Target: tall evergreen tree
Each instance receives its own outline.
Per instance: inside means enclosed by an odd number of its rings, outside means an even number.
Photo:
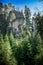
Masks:
[[[31,12],[30,14],[30,10],[26,5],[25,7],[25,13],[24,11],[25,15],[26,23],[26,27],[29,28],[30,18]]]
[[[0,65],[4,65],[5,63],[4,64],[4,60],[3,51],[4,53],[3,48],[4,43],[3,36],[4,35],[0,35]]]
[[[12,54],[12,51],[9,40],[8,36],[6,34],[4,41],[4,52],[3,56],[4,54],[4,59],[7,59],[5,61],[7,65],[11,65],[12,63],[12,56],[11,58]]]
[[[38,51],[36,55],[35,54],[36,65],[43,65],[43,46],[40,34],[38,34],[36,39],[37,45],[37,51]]]
[[[39,14],[41,13],[39,11],[38,14],[35,14],[34,19],[33,19],[36,25],[37,25],[36,29],[37,27],[37,33],[41,33],[40,34],[43,41],[43,15]]]
[[[17,48],[16,41],[12,33],[11,31],[9,38],[10,43],[12,51],[12,58],[13,62],[12,60],[13,64],[17,65],[17,61],[15,56],[16,48]]]

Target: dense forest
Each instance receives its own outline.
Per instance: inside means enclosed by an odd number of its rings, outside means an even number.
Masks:
[[[32,17],[32,21],[34,21],[36,25],[33,25],[36,27],[35,31],[36,29],[37,31],[34,36],[34,33],[33,35],[34,29],[34,28],[32,25],[32,31],[30,31],[29,26],[30,21],[31,17],[31,13],[29,8],[26,6],[25,7],[24,11],[26,23],[25,26],[25,31],[24,32],[26,33],[22,34],[22,35],[20,38],[16,38],[13,34],[11,30],[9,34],[8,35],[7,29],[9,26],[8,16],[10,12],[8,13],[7,9],[9,8],[9,5],[13,11],[15,10],[15,6],[11,6],[13,5],[10,3],[7,5],[8,4],[4,5],[2,4],[4,3],[0,3],[0,65],[43,65],[43,15],[39,12],[35,12]],[[12,16],[12,19],[16,17],[14,16]]]

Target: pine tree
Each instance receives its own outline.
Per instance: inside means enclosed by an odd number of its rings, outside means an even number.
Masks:
[[[7,34],[4,38],[3,35],[1,35],[0,38],[0,64],[3,65],[15,65],[13,64],[17,65],[17,63],[14,56],[13,55],[12,50],[10,44],[8,35]]]
[[[38,45],[37,46],[38,54],[37,52],[36,57],[37,65],[43,65],[43,45],[40,34],[37,35],[37,40],[36,38],[37,42]]]
[[[16,40],[13,35],[11,31],[9,38],[10,43],[12,47],[15,46],[16,46]]]
[[[32,64],[32,59],[33,61],[32,54],[32,44],[31,44],[29,39],[27,39],[22,42],[23,50],[23,61],[25,65],[29,65]]]
[[[4,44],[3,35],[0,35],[0,65],[4,65],[5,63],[4,62],[4,58],[3,54],[4,50],[3,51]]]
[[[13,59],[11,60],[13,60],[13,64],[17,65],[17,62],[15,56],[16,49],[17,45],[16,47],[16,41],[11,31],[9,38],[10,43],[12,51],[12,55]]]
[[[26,23],[26,28],[29,29],[30,19],[30,14],[31,16],[30,10],[26,5],[25,7],[25,13],[24,11],[25,15]]]

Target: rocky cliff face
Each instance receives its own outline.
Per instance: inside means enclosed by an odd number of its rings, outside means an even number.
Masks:
[[[7,5],[3,5],[3,7],[0,7],[0,13],[4,19],[8,22],[8,26],[6,30],[7,30],[7,34],[10,30],[10,33],[12,31],[15,36],[18,35],[16,36],[22,35],[23,31],[24,18],[23,13],[14,9],[16,8],[10,4]]]

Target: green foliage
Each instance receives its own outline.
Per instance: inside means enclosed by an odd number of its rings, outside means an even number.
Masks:
[[[9,25],[7,20],[5,20],[5,14],[0,14],[0,31],[4,36],[7,32],[7,29],[8,25]]]
[[[15,46],[16,45],[16,41],[12,33],[11,31],[9,38],[10,43],[13,48],[13,44]]]
[[[42,39],[43,41],[43,15],[39,14],[41,13],[39,11],[37,15],[36,13],[34,17],[35,24],[37,25],[36,29],[37,27],[37,32],[40,33]]]
[[[1,34],[0,39],[0,65],[3,61],[3,44],[4,46],[3,36]]]
[[[11,31],[9,38],[10,43],[12,51],[12,60],[13,64],[17,65],[17,62],[15,56],[16,49],[17,45],[16,46],[16,41]]]
[[[34,56],[35,56],[37,52],[37,48],[36,41],[32,36],[31,38],[27,38],[29,39],[23,41],[23,57],[24,59],[23,60],[25,64],[25,65],[28,64],[26,65],[31,65],[31,64],[35,65],[35,61]]]
[[[0,65],[43,65],[43,45],[42,41],[43,37],[43,16],[40,16],[39,12],[38,14],[34,16],[34,20],[37,25],[38,31],[39,35],[38,33],[35,37],[33,37],[27,28],[25,38],[24,36],[19,39],[15,38],[14,37],[12,33],[12,31],[9,36],[7,34],[5,35],[8,25],[9,24],[5,18],[5,14],[2,14],[1,12],[0,17],[0,32],[3,34],[0,34]],[[26,5],[25,8],[25,13],[26,23],[27,27],[29,27],[30,17],[30,11],[28,7]],[[11,14],[13,15],[10,17],[13,19],[16,17],[14,16],[16,15]],[[1,2],[0,5],[1,9],[3,6],[3,5]],[[14,18],[12,18],[13,16],[15,17]],[[12,4],[8,5],[11,6],[11,5]],[[3,37],[3,35],[4,35],[4,36]]]
[[[11,61],[12,57],[11,59],[12,52],[9,40],[8,36],[6,34],[4,41],[4,54],[2,55],[5,55],[4,59],[7,59],[5,60],[7,64],[8,63],[10,65],[11,65]]]
[[[12,56],[12,50],[10,45],[9,38],[8,38],[8,35],[5,36],[5,38],[3,39],[3,36],[0,37],[0,63],[1,65],[14,65],[15,64],[16,65],[16,61],[15,58],[13,58],[13,56]],[[13,60],[12,60],[13,59]]]
[[[25,7],[25,13],[24,11],[25,15],[26,23],[26,27],[29,28],[30,18],[31,12],[30,14],[30,10],[26,5]]]
[[[36,65],[43,65],[43,46],[40,34],[38,34],[37,37],[37,45],[38,43],[37,48],[38,53],[36,54],[36,58],[35,56],[37,63],[36,61]]]
[[[36,64],[36,65],[40,65],[40,64],[43,65],[43,44],[42,44],[42,41],[41,38],[39,34],[36,37],[29,37],[28,38],[27,37],[23,39],[22,37],[22,40],[19,39],[19,40],[13,37],[12,33],[10,33],[10,36],[7,35],[4,38],[3,35],[0,36],[0,64],[2,64],[2,65],[23,65],[24,64],[24,65],[31,65],[32,64],[32,65],[35,65]],[[21,42],[20,42],[21,41]]]
[[[21,45],[20,45],[16,47],[15,56],[15,57],[17,61],[17,65],[22,65],[23,61],[23,57],[22,59],[23,55],[22,51],[23,52]]]

